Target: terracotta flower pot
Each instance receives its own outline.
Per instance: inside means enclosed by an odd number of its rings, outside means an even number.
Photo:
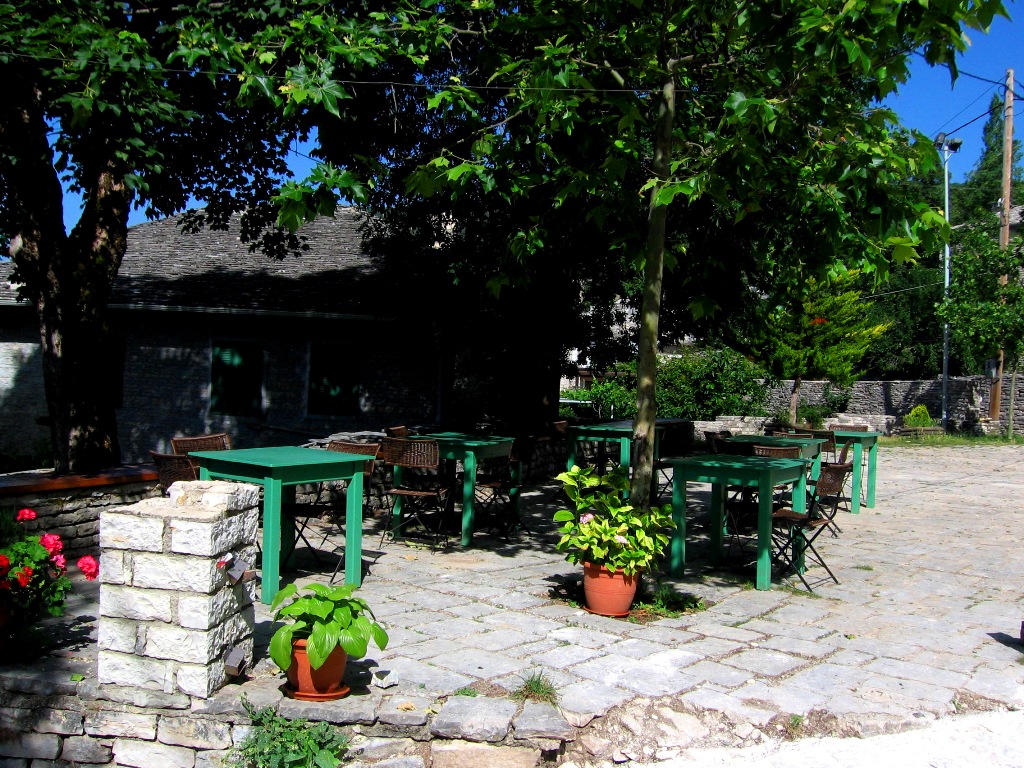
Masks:
[[[323,701],[338,699],[348,694],[351,689],[341,683],[347,663],[347,653],[339,646],[334,649],[319,669],[313,669],[310,665],[306,649],[306,639],[294,639],[292,645],[292,662],[287,672],[288,685],[286,692],[289,697],[300,700]]]
[[[583,586],[587,609],[593,613],[606,616],[619,617],[628,615],[639,581],[639,574],[627,576],[620,570],[612,572],[603,566],[584,562]]]

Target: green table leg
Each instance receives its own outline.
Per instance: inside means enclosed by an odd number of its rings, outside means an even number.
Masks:
[[[566,471],[570,471],[577,463],[576,459],[577,453],[578,438],[573,437],[568,440],[568,454],[567,458]]]
[[[876,473],[877,457],[877,449],[878,447],[877,440],[870,445],[868,453],[867,497],[866,500],[866,506],[870,508],[875,508]]]
[[[631,463],[631,439],[627,438],[619,438],[619,462],[620,466],[625,467],[628,473]]]
[[[850,496],[851,500],[850,513],[859,515],[861,502],[861,484],[862,468],[863,446],[859,441],[854,443],[852,475],[852,484]]]
[[[758,514],[758,547],[755,584],[756,590],[768,590],[771,586],[771,546],[773,491],[769,477],[762,475],[758,484],[759,507]],[[794,499],[794,508],[798,500]]]
[[[359,586],[361,582],[361,572],[362,562],[361,551],[363,516],[363,472],[355,472],[349,481],[346,494],[345,573],[345,584]]]
[[[677,578],[684,576],[685,560],[686,512],[686,496],[687,484],[685,480],[676,481],[676,475],[682,476],[682,472],[674,473],[672,488],[672,513],[675,526],[670,542],[670,576]]]
[[[263,540],[261,586],[261,602],[268,605],[279,590],[280,581],[281,525],[282,481],[271,478],[264,478]]]
[[[474,493],[476,473],[476,454],[472,451],[466,451],[463,460],[464,468],[462,514],[462,528],[461,543],[463,547],[471,546],[474,527]]]
[[[711,489],[711,521],[709,537],[710,541],[710,551],[712,563],[716,564],[720,562],[722,558],[724,543],[726,486],[719,483],[713,483]]]
[[[403,501],[401,495],[396,495],[393,500],[391,521],[392,529],[391,528],[392,539],[397,539],[398,535],[401,530]],[[401,486],[404,468],[399,466],[393,466],[393,484],[396,489]]]

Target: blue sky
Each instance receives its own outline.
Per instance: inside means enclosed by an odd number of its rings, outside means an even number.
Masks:
[[[940,131],[963,140],[961,151],[950,156],[949,166],[951,181],[959,181],[974,168],[982,152],[982,129],[987,117],[976,118],[986,113],[993,94],[1002,92],[1002,88],[990,81],[1005,84],[1008,69],[1013,69],[1015,78],[1014,127],[1016,136],[1024,135],[1024,100],[1018,97],[1024,93],[1024,36],[1022,25],[997,17],[987,35],[968,29],[967,36],[973,44],[958,60],[961,75],[951,84],[948,68],[931,68],[921,57],[915,57],[910,78],[895,97],[885,103],[896,112],[906,127],[916,129],[934,139]],[[1009,4],[1010,16],[1019,16],[1019,9]]]
[[[982,150],[982,129],[987,111],[992,95],[1003,90],[999,84],[1005,83],[1007,70],[1012,68],[1017,82],[1015,92],[1019,95],[1024,94],[1024,35],[1021,24],[997,17],[987,35],[969,29],[970,48],[959,57],[960,77],[952,84],[947,68],[932,68],[920,57],[915,57],[910,78],[886,104],[896,112],[906,127],[916,129],[933,138],[941,131],[963,140],[961,152],[951,155],[949,165],[951,182],[961,181],[977,162]],[[65,224],[70,229],[79,216],[79,205],[76,199],[68,197],[65,201]],[[1024,99],[1018,98],[1015,102],[1015,134],[1024,136]],[[297,157],[295,171],[304,175],[309,166],[309,162]],[[146,220],[141,211],[132,211],[131,225]],[[1019,10],[1010,2],[1009,11],[1012,16]]]

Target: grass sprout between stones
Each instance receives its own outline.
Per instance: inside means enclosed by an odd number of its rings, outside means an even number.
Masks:
[[[512,698],[519,700],[534,700],[554,704],[557,699],[557,693],[554,686],[547,678],[543,672],[539,671],[531,674],[523,679],[523,683],[512,693]]]

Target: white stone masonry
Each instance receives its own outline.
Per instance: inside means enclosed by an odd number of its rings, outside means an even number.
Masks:
[[[98,642],[98,682],[208,698],[228,681],[223,659],[231,647],[243,649],[246,667],[252,664],[255,581],[232,584],[227,573],[232,558],[254,563],[259,521],[257,486],[219,481],[178,482],[171,487],[169,498],[151,498],[129,506],[103,510],[100,518],[101,578]]]

